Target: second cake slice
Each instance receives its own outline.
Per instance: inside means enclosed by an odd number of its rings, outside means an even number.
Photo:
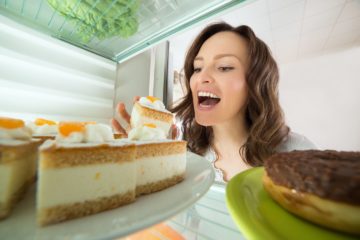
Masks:
[[[150,96],[146,97],[142,97],[136,102],[134,104],[131,115],[131,128],[141,127],[144,124],[154,124],[164,132],[166,136],[169,134],[169,131],[173,122],[173,117],[172,113],[167,110],[164,105],[162,101],[155,97]]]
[[[135,145],[131,144],[121,143],[112,141],[112,133],[99,124],[88,124],[74,123],[64,127],[62,131],[63,137],[69,141],[47,141],[41,146],[40,155],[39,176],[37,198],[37,214],[39,225],[46,225],[84,216],[115,208],[134,201],[135,200],[136,168],[134,161],[135,153]]]

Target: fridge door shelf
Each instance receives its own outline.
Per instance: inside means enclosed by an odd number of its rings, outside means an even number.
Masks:
[[[89,0],[34,0],[30,1],[22,0],[0,0],[0,13],[5,16],[39,31],[69,43],[117,62],[123,61],[176,33],[203,20],[216,15],[244,3],[246,0],[220,0],[204,1],[182,0]]]

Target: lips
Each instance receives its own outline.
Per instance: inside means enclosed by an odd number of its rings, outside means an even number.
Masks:
[[[218,104],[221,100],[221,98],[215,94],[211,92],[207,91],[198,91],[198,102],[200,107],[208,109],[213,107]]]

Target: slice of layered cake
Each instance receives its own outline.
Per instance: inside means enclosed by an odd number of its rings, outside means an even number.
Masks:
[[[163,130],[159,128],[154,124],[150,123],[151,124],[144,124],[130,130],[129,135],[129,140],[132,140],[136,145],[136,161],[137,167],[136,190],[136,194],[137,196],[154,192],[159,191],[176,184],[182,181],[185,177],[186,163],[186,142],[167,139]]]
[[[130,124],[131,128],[134,128],[138,126],[142,126],[143,124],[148,123],[155,124],[156,126],[164,131],[167,136],[173,122],[173,114],[166,109],[162,101],[155,97],[149,96],[147,97],[142,97],[137,101],[135,102],[131,113],[131,117]]]
[[[31,129],[33,138],[37,138],[43,141],[50,139],[55,139],[58,129],[58,127],[57,122],[51,120],[40,118],[38,118],[34,120],[36,121],[28,122],[27,126]]]
[[[0,219],[7,217],[15,205],[24,195],[31,184],[35,181],[36,165],[39,141],[35,140],[31,140],[31,133],[22,120],[2,117],[0,117]]]
[[[40,148],[40,157],[38,186],[37,197],[37,216],[38,224],[42,226],[88,215],[115,208],[134,201],[135,197],[136,175],[136,168],[134,160],[135,156],[135,145],[113,140],[113,135],[109,126],[93,123],[88,124],[84,123],[59,123],[59,132],[55,141],[49,140],[44,143]]]

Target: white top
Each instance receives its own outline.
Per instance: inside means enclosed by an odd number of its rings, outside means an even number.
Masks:
[[[290,132],[288,136],[284,142],[277,148],[276,152],[289,152],[295,150],[300,150],[317,149],[317,147],[308,139],[306,137],[296,133],[292,132]],[[215,181],[225,183],[223,173],[221,169],[219,169],[215,166],[215,162],[217,158],[216,155],[215,151],[211,148],[209,148],[205,154],[204,156],[207,160],[211,162],[213,167],[215,171]]]

